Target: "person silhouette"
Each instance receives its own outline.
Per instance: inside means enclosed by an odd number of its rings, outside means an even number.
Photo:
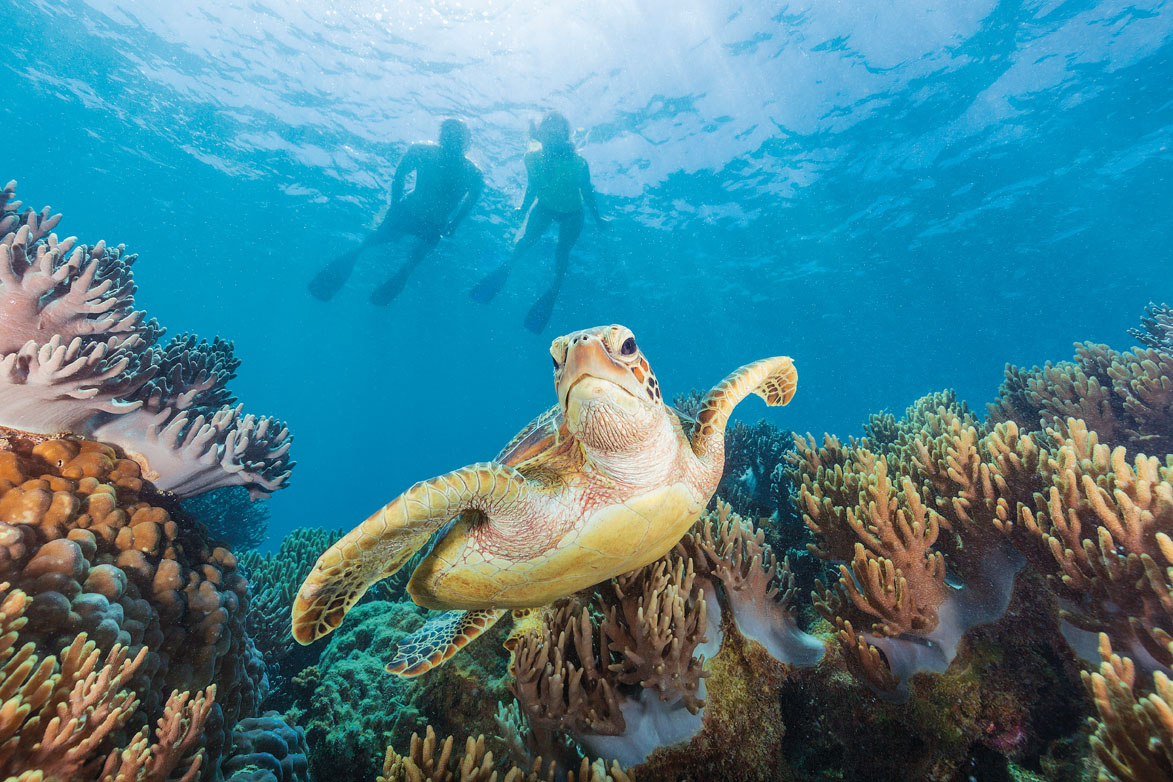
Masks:
[[[369,299],[374,305],[387,305],[400,293],[411,273],[437,245],[442,237],[449,236],[470,212],[484,189],[484,178],[479,168],[465,156],[471,134],[463,121],[447,118],[441,124],[438,143],[425,142],[412,144],[396,168],[389,211],[379,227],[358,246],[340,255],[320,270],[308,284],[309,293],[323,301],[331,300],[351,274],[356,262],[363,252],[373,246],[386,243],[406,234],[416,235],[417,241],[407,260],[394,275],[372,292]],[[413,171],[416,175],[413,189],[405,194],[406,179]]]
[[[580,234],[584,223],[584,205],[590,209],[596,226],[603,231],[609,222],[599,214],[587,162],[575,149],[571,140],[569,121],[559,112],[549,112],[536,127],[531,124],[531,147],[524,157],[528,183],[518,214],[525,220],[523,233],[507,260],[477,284],[471,292],[472,299],[482,303],[489,303],[504,285],[512,266],[528,252],[555,221],[558,225],[558,239],[554,254],[555,265],[553,281],[545,293],[536,300],[527,314],[524,322],[527,329],[538,334],[546,327],[561,287],[569,262],[570,253]]]

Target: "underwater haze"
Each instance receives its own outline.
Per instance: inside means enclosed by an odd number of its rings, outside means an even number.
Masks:
[[[65,213],[68,234],[124,244],[137,254],[138,304],[173,330],[232,338],[244,363],[233,389],[249,408],[284,418],[295,435],[293,482],[270,501],[275,537],[296,526],[350,527],[414,481],[492,456],[519,429],[554,402],[548,347],[555,335],[608,322],[632,328],[668,396],[714,384],[732,368],[763,356],[789,354],[799,367],[799,392],[790,407],[770,411],[753,399],[737,412],[794,430],[854,435],[873,410],[899,411],[924,393],[951,386],[978,408],[995,397],[1006,361],[1026,365],[1068,358],[1077,339],[1125,348],[1144,304],[1173,297],[1173,10],[1167,2],[816,2],[773,4],[721,0],[380,2],[33,1],[0,3],[3,177],[17,179],[24,203]],[[363,238],[386,210],[394,168],[409,143],[433,138],[445,117],[462,118],[472,130],[470,156],[485,172],[488,189],[467,222],[422,264],[390,307],[371,306],[366,296],[404,260],[407,242],[370,249],[343,290],[327,304],[309,297],[305,286],[319,267]],[[611,227],[603,234],[587,223],[548,328],[537,337],[522,327],[524,314],[552,277],[550,237],[529,255],[491,306],[469,300],[471,286],[506,257],[517,232],[529,122],[552,108],[568,116]]]

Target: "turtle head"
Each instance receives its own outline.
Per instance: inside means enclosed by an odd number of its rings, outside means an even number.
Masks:
[[[607,451],[622,451],[638,445],[654,430],[654,422],[663,416],[662,395],[656,378],[630,330],[620,325],[611,325],[579,331],[556,339],[551,345],[558,401],[568,429],[586,446]]]

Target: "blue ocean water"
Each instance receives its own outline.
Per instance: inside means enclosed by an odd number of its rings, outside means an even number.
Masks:
[[[21,200],[65,213],[64,233],[121,243],[137,253],[138,302],[172,330],[230,337],[244,363],[233,388],[249,410],[285,418],[296,436],[293,484],[271,500],[275,533],[297,526],[351,526],[415,480],[491,456],[515,431],[554,401],[547,346],[557,334],[610,321],[632,327],[668,395],[711,385],[740,363],[782,352],[796,358],[800,390],[790,407],[769,411],[752,399],[738,413],[802,431],[855,434],[870,411],[902,408],[925,392],[951,386],[979,409],[995,395],[1005,364],[1068,359],[1077,339],[1125,346],[1146,302],[1173,298],[1168,236],[1173,232],[1173,11],[1166,2],[837,3],[643,2],[131,2],[75,1],[0,4],[6,47],[0,62],[0,177],[18,179]],[[323,305],[304,291],[315,269],[365,236],[386,204],[394,167],[409,142],[431,138],[448,115],[467,120],[489,190],[469,221],[425,262],[392,307],[372,307],[366,297],[402,260],[406,244],[371,250],[339,297]],[[535,337],[520,322],[551,276],[552,239],[540,246],[490,307],[469,301],[469,288],[507,254],[518,227],[510,212],[521,201],[528,122],[552,108],[569,116],[612,225],[607,234],[585,229],[548,330]]]

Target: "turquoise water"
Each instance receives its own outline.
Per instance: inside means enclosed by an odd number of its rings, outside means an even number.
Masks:
[[[1173,230],[1173,12],[1166,3],[809,3],[765,10],[735,2],[165,3],[93,1],[0,4],[2,179],[18,179],[20,199],[65,213],[65,233],[123,243],[137,253],[138,303],[172,330],[231,337],[244,364],[233,388],[249,410],[286,419],[295,435],[293,484],[270,500],[275,533],[299,526],[351,526],[417,479],[492,456],[515,431],[554,401],[547,346],[557,334],[611,321],[632,327],[668,395],[711,384],[748,360],[784,352],[796,358],[801,380],[795,403],[775,412],[751,400],[738,413],[802,431],[856,433],[870,411],[902,408],[925,392],[951,386],[978,408],[995,396],[1004,364],[1067,359],[1077,339],[1124,346],[1145,302],[1173,298],[1168,237]],[[430,139],[447,115],[466,119],[489,189],[468,222],[424,263],[392,306],[369,306],[368,292],[397,268],[407,244],[371,250],[341,293],[327,305],[309,298],[304,286],[318,267],[362,238],[385,207],[397,158],[411,141]],[[467,290],[506,255],[516,232],[528,122],[552,107],[569,116],[612,227],[601,235],[588,222],[548,329],[534,337],[520,321],[551,275],[552,239],[539,246],[490,307],[470,302]]]

